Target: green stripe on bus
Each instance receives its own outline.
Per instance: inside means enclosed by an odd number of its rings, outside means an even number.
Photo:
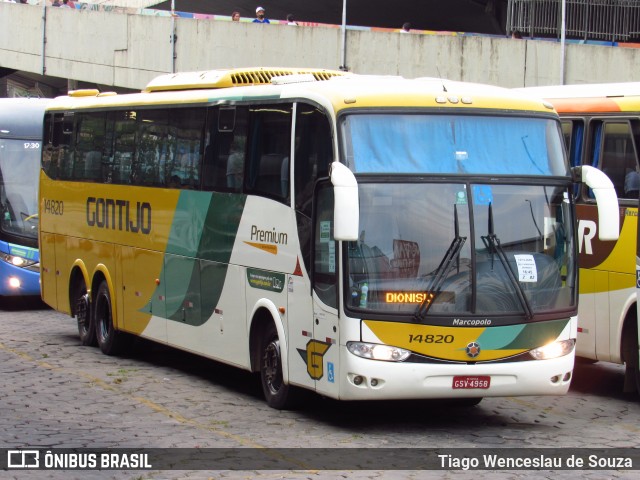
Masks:
[[[246,201],[246,195],[182,191],[178,202],[167,248],[162,275],[163,284],[170,285],[171,295],[166,296],[166,310],[168,319],[194,326],[202,325],[210,318],[219,301],[224,285],[233,247]]]
[[[569,323],[570,319],[561,319],[552,321],[531,323],[523,325],[518,325],[498,327],[490,327],[484,330],[478,339],[483,349],[492,350],[506,350],[529,349],[538,347],[555,340]]]
[[[567,318],[558,320],[532,323],[526,324],[524,329],[520,333],[513,341],[504,347],[508,349],[530,349],[545,345],[550,342],[555,341],[571,320]]]

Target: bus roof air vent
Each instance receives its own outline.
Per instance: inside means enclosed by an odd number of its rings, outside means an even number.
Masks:
[[[338,76],[343,76],[347,72],[321,69],[285,68],[264,68],[243,68],[224,70],[216,70],[200,72],[189,72],[161,75],[150,82],[142,92],[152,92],[194,89],[227,88],[235,86],[244,86],[267,85],[274,83],[273,79],[290,76],[295,76],[299,78],[291,82],[281,81],[277,83],[287,83],[300,82],[300,75],[312,76],[315,81],[323,81]]]

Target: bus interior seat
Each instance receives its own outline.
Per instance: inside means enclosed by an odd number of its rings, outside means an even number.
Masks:
[[[624,182],[624,197],[628,199],[638,199],[640,192],[640,173],[633,169],[627,169]]]

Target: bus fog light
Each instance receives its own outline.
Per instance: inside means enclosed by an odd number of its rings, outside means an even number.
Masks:
[[[557,358],[568,354],[572,352],[575,344],[575,339],[567,339],[569,340],[556,341],[530,351],[532,357],[538,360],[543,360]]]
[[[370,383],[372,387],[374,387],[378,385],[378,380],[374,378],[375,379],[371,379]]]
[[[565,382],[567,382],[571,380],[572,373],[570,372],[566,372],[563,378],[564,383]]]
[[[362,376],[358,375],[355,375],[353,379],[354,384],[357,386],[361,385],[364,381],[364,379]]]
[[[8,282],[10,287],[13,288],[20,288],[21,284],[20,280],[18,278],[14,277],[10,277]]]
[[[401,348],[387,345],[366,343],[362,342],[348,342],[347,345],[348,350],[353,354],[360,357],[369,359],[385,361],[401,362],[405,360],[410,356],[411,352]]]
[[[561,377],[559,376],[561,375],[556,375],[550,378],[551,382],[555,384],[559,382]]]

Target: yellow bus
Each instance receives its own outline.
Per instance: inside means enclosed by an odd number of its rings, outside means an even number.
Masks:
[[[596,236],[598,215],[592,191],[584,187],[576,193],[578,224],[580,300],[578,334],[576,355],[584,359],[626,364],[624,391],[629,392],[640,391],[638,356],[638,329],[636,289],[636,275],[633,260],[637,240],[638,192],[640,188],[640,165],[638,159],[640,144],[640,83],[612,83],[541,87],[525,89],[552,102],[560,117],[571,166],[589,165],[604,171],[612,180],[620,205],[619,214],[621,227],[619,240],[615,242],[601,242]]]
[[[577,248],[573,191],[576,180],[589,182],[601,202],[600,236],[616,238],[618,230],[615,195],[608,177],[589,166],[571,170],[566,160],[558,116],[550,105],[504,89],[439,80],[367,76],[329,70],[257,68],[171,74],[157,77],[140,93],[121,95],[84,89],[53,100],[45,115],[45,143],[40,184],[40,227],[42,298],[49,305],[76,318],[82,344],[97,344],[106,355],[131,348],[128,339],[139,336],[258,373],[268,405],[281,409],[294,403],[303,389],[341,400],[451,398],[473,405],[485,396],[565,394],[571,381],[577,325]]]

